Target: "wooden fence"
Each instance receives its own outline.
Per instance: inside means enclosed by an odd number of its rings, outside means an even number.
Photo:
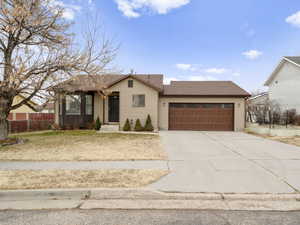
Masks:
[[[52,124],[54,123],[54,119],[55,117],[53,113],[11,113],[8,118],[9,122],[9,132],[11,133],[15,133],[33,131],[37,131],[50,129]]]

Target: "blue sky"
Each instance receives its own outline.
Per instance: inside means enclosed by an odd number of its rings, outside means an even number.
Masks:
[[[279,0],[212,0],[208,1],[200,0],[61,0],[66,8],[65,18],[74,21],[77,27],[84,26],[86,13],[93,14],[98,14],[107,34],[121,44],[120,50],[115,63],[124,73],[128,73],[132,69],[138,73],[155,73],[164,74],[168,80],[233,80],[246,90],[251,91],[262,88],[264,82],[282,57],[286,55],[300,55],[300,0],[291,0],[287,1]]]

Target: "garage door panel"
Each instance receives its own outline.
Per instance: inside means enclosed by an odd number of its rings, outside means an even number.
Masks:
[[[178,104],[174,103],[175,104],[170,104],[169,111],[169,130],[195,130],[218,131],[233,131],[233,120],[234,116],[233,109],[233,104],[204,104],[200,103],[196,104],[192,104],[187,103],[183,104],[182,103]]]

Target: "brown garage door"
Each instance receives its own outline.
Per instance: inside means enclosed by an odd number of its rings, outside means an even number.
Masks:
[[[188,130],[211,131],[234,131],[234,105],[230,103],[231,104],[199,103],[170,103],[169,108],[169,130]]]

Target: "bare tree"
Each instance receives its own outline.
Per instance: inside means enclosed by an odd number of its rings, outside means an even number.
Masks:
[[[0,140],[6,139],[8,135],[8,123],[7,118],[11,110],[16,109],[22,105],[26,105],[30,106],[29,101],[33,98],[49,99],[51,87],[75,74],[80,74],[95,75],[103,73],[106,67],[113,59],[116,49],[112,48],[111,42],[107,40],[102,42],[101,46],[96,44],[95,33],[91,31],[86,33],[86,40],[83,47],[79,47],[74,44],[73,35],[68,31],[71,24],[66,22],[62,17],[64,9],[57,5],[53,5],[53,0],[0,0],[0,47],[1,59],[0,63],[1,67],[0,80]],[[26,97],[16,105],[12,105],[14,97],[21,94]]]

